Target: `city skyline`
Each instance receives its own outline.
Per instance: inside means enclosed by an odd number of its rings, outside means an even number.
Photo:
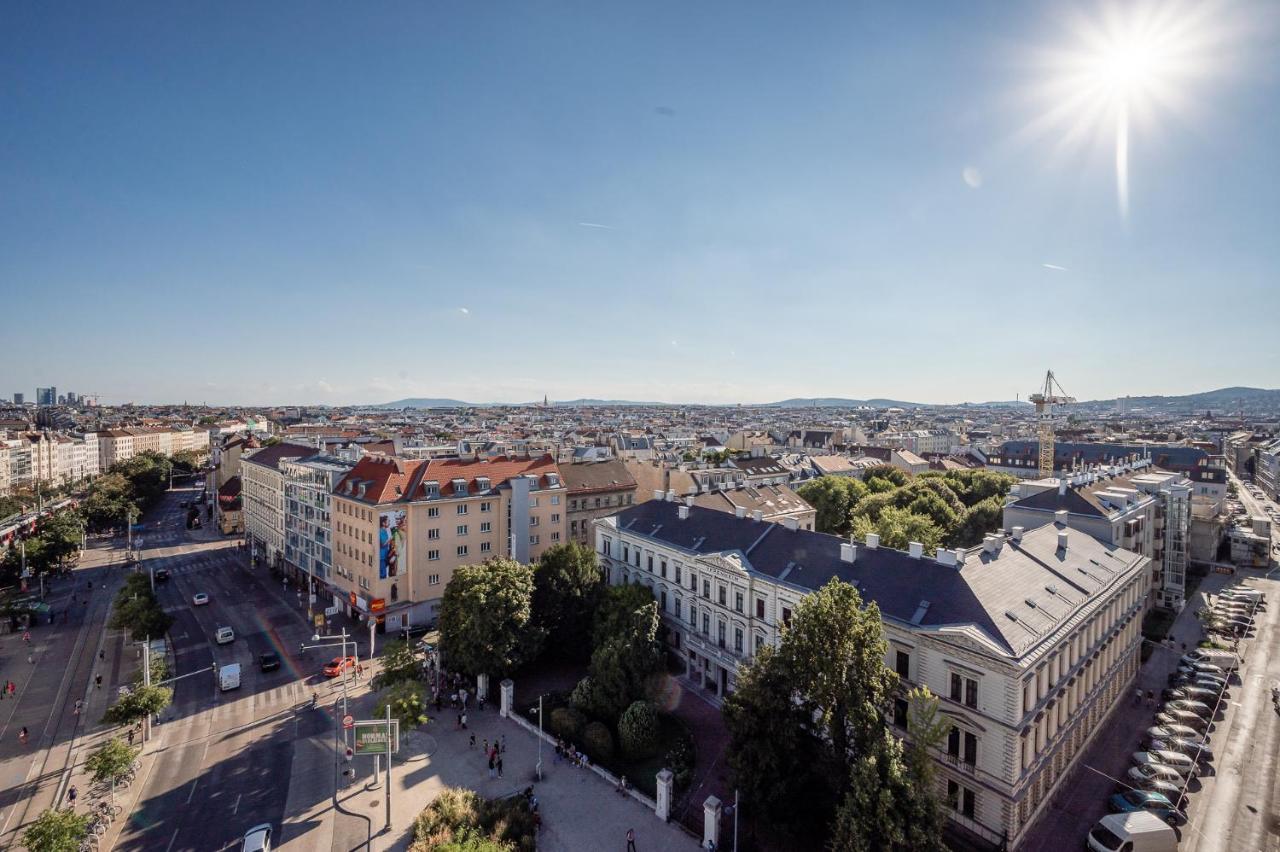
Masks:
[[[10,118],[0,176],[0,277],[10,321],[0,351],[8,383],[66,387],[110,401],[204,400],[214,404],[369,404],[416,396],[515,402],[586,397],[714,403],[759,402],[809,396],[883,397],[944,403],[1025,398],[1049,365],[1079,399],[1275,385],[1280,355],[1267,335],[1239,335],[1232,359],[1204,358],[1199,338],[1280,310],[1275,280],[1280,83],[1262,60],[1277,12],[1254,2],[1214,5],[1211,46],[1229,65],[1183,62],[1175,99],[1126,130],[1123,209],[1117,209],[1118,156],[1107,127],[1059,122],[1060,53],[1080,50],[1083,9],[983,3],[965,7],[857,10],[822,5],[800,18],[778,9],[594,10],[592,16],[541,16],[529,9],[404,9],[363,16],[293,5],[213,11],[83,10],[61,19],[44,6],[15,10],[5,35],[0,108]],[[1239,313],[1225,320],[1207,302]]]

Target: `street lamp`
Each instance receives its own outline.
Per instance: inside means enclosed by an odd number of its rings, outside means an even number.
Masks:
[[[538,741],[538,757],[535,769],[536,780],[542,780],[542,755],[543,733],[543,699],[544,695],[539,695],[537,708],[530,708],[530,712],[536,711],[538,715],[539,732]]]
[[[355,640],[348,637],[345,626],[339,636],[325,636],[317,633],[312,635],[312,641],[318,644],[308,645],[304,643],[300,644],[300,648],[304,651],[309,649],[341,646],[344,660],[348,656],[346,648],[349,643],[353,646],[358,654],[358,646]],[[348,715],[348,687],[349,675],[344,666],[343,681],[343,716]],[[347,741],[344,728],[343,740],[345,745]],[[325,640],[339,640],[337,641],[327,641]]]

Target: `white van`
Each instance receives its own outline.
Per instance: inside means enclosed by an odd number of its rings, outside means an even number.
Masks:
[[[233,663],[222,666],[219,670],[219,686],[222,691],[227,691],[238,688],[241,684],[241,667],[239,663]]]
[[[233,642],[235,638],[234,630],[229,626],[222,626],[217,628],[215,635],[215,641],[219,644],[227,644]]]
[[[1176,852],[1178,840],[1175,830],[1154,814],[1143,811],[1105,815],[1090,831],[1087,838],[1087,848],[1096,852],[1152,852]]]

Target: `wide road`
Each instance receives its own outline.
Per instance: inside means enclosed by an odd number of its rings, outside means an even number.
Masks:
[[[327,652],[300,653],[301,642],[310,640],[310,629],[266,584],[265,569],[249,570],[236,543],[211,536],[192,536],[185,528],[185,512],[178,503],[196,497],[194,489],[171,492],[160,523],[146,531],[146,571],[166,569],[171,578],[157,585],[158,597],[175,621],[170,633],[177,676],[173,706],[165,711],[153,734],[154,761],[143,780],[138,802],[117,845],[117,849],[168,851],[237,849],[246,829],[267,822],[278,836],[288,797],[295,742],[302,738],[332,736],[331,722],[323,712],[309,709],[310,695],[318,683],[318,666]],[[238,663],[242,671],[240,688],[222,693],[210,666]],[[280,669],[262,672],[258,660],[266,651],[280,655]],[[235,641],[220,645],[214,642],[216,629],[225,626],[233,628]],[[196,592],[209,595],[210,603],[197,607],[191,601]]]

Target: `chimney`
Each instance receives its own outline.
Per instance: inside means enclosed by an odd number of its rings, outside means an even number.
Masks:
[[[946,566],[954,566],[956,563],[956,552],[941,547],[937,547],[935,560],[940,564]]]
[[[664,500],[666,492],[661,489],[655,489],[653,493],[654,493],[654,499],[660,501]]]
[[[684,520],[688,519],[689,515],[689,506],[685,505],[678,505],[678,517],[680,520]]]
[[[685,505],[688,507],[692,507],[694,504],[694,496],[686,496],[685,501]]]
[[[745,506],[739,505],[735,507],[735,514],[737,518],[741,519],[746,517],[746,511],[747,511]]]
[[[784,526],[789,530],[794,531],[798,530],[798,520],[794,517],[787,517],[783,519]]]
[[[673,490],[668,490],[666,493],[666,500],[669,502],[675,502],[677,498],[676,492]]]
[[[1014,543],[1020,543],[1022,539],[1025,528],[1022,526],[1016,526],[1012,528],[1012,534],[1011,538]]]
[[[989,554],[994,554],[996,549],[995,543],[996,541],[996,537],[989,534],[983,536],[983,551]]]
[[[1059,479],[1058,492],[1059,496],[1065,496],[1067,489],[1067,480],[1064,478]]]
[[[880,536],[876,533],[869,533],[866,537],[866,547],[873,550],[878,548]]]
[[[1056,510],[1054,518],[1054,523],[1065,527],[1067,525],[1069,513],[1067,510]]]
[[[848,542],[842,542],[840,546],[840,558],[842,562],[851,563],[855,562],[856,558],[856,546]]]
[[[922,543],[918,542],[909,542],[909,556],[914,559],[919,559],[922,557],[923,549]]]
[[[754,521],[759,522],[763,520],[763,514],[762,510],[755,510],[752,515]]]
[[[955,562],[957,568],[964,565],[966,558],[966,549],[958,547],[954,550]]]
[[[1058,549],[1066,551],[1068,547],[1068,534],[1066,530],[1058,532],[1057,536],[1058,542]]]

